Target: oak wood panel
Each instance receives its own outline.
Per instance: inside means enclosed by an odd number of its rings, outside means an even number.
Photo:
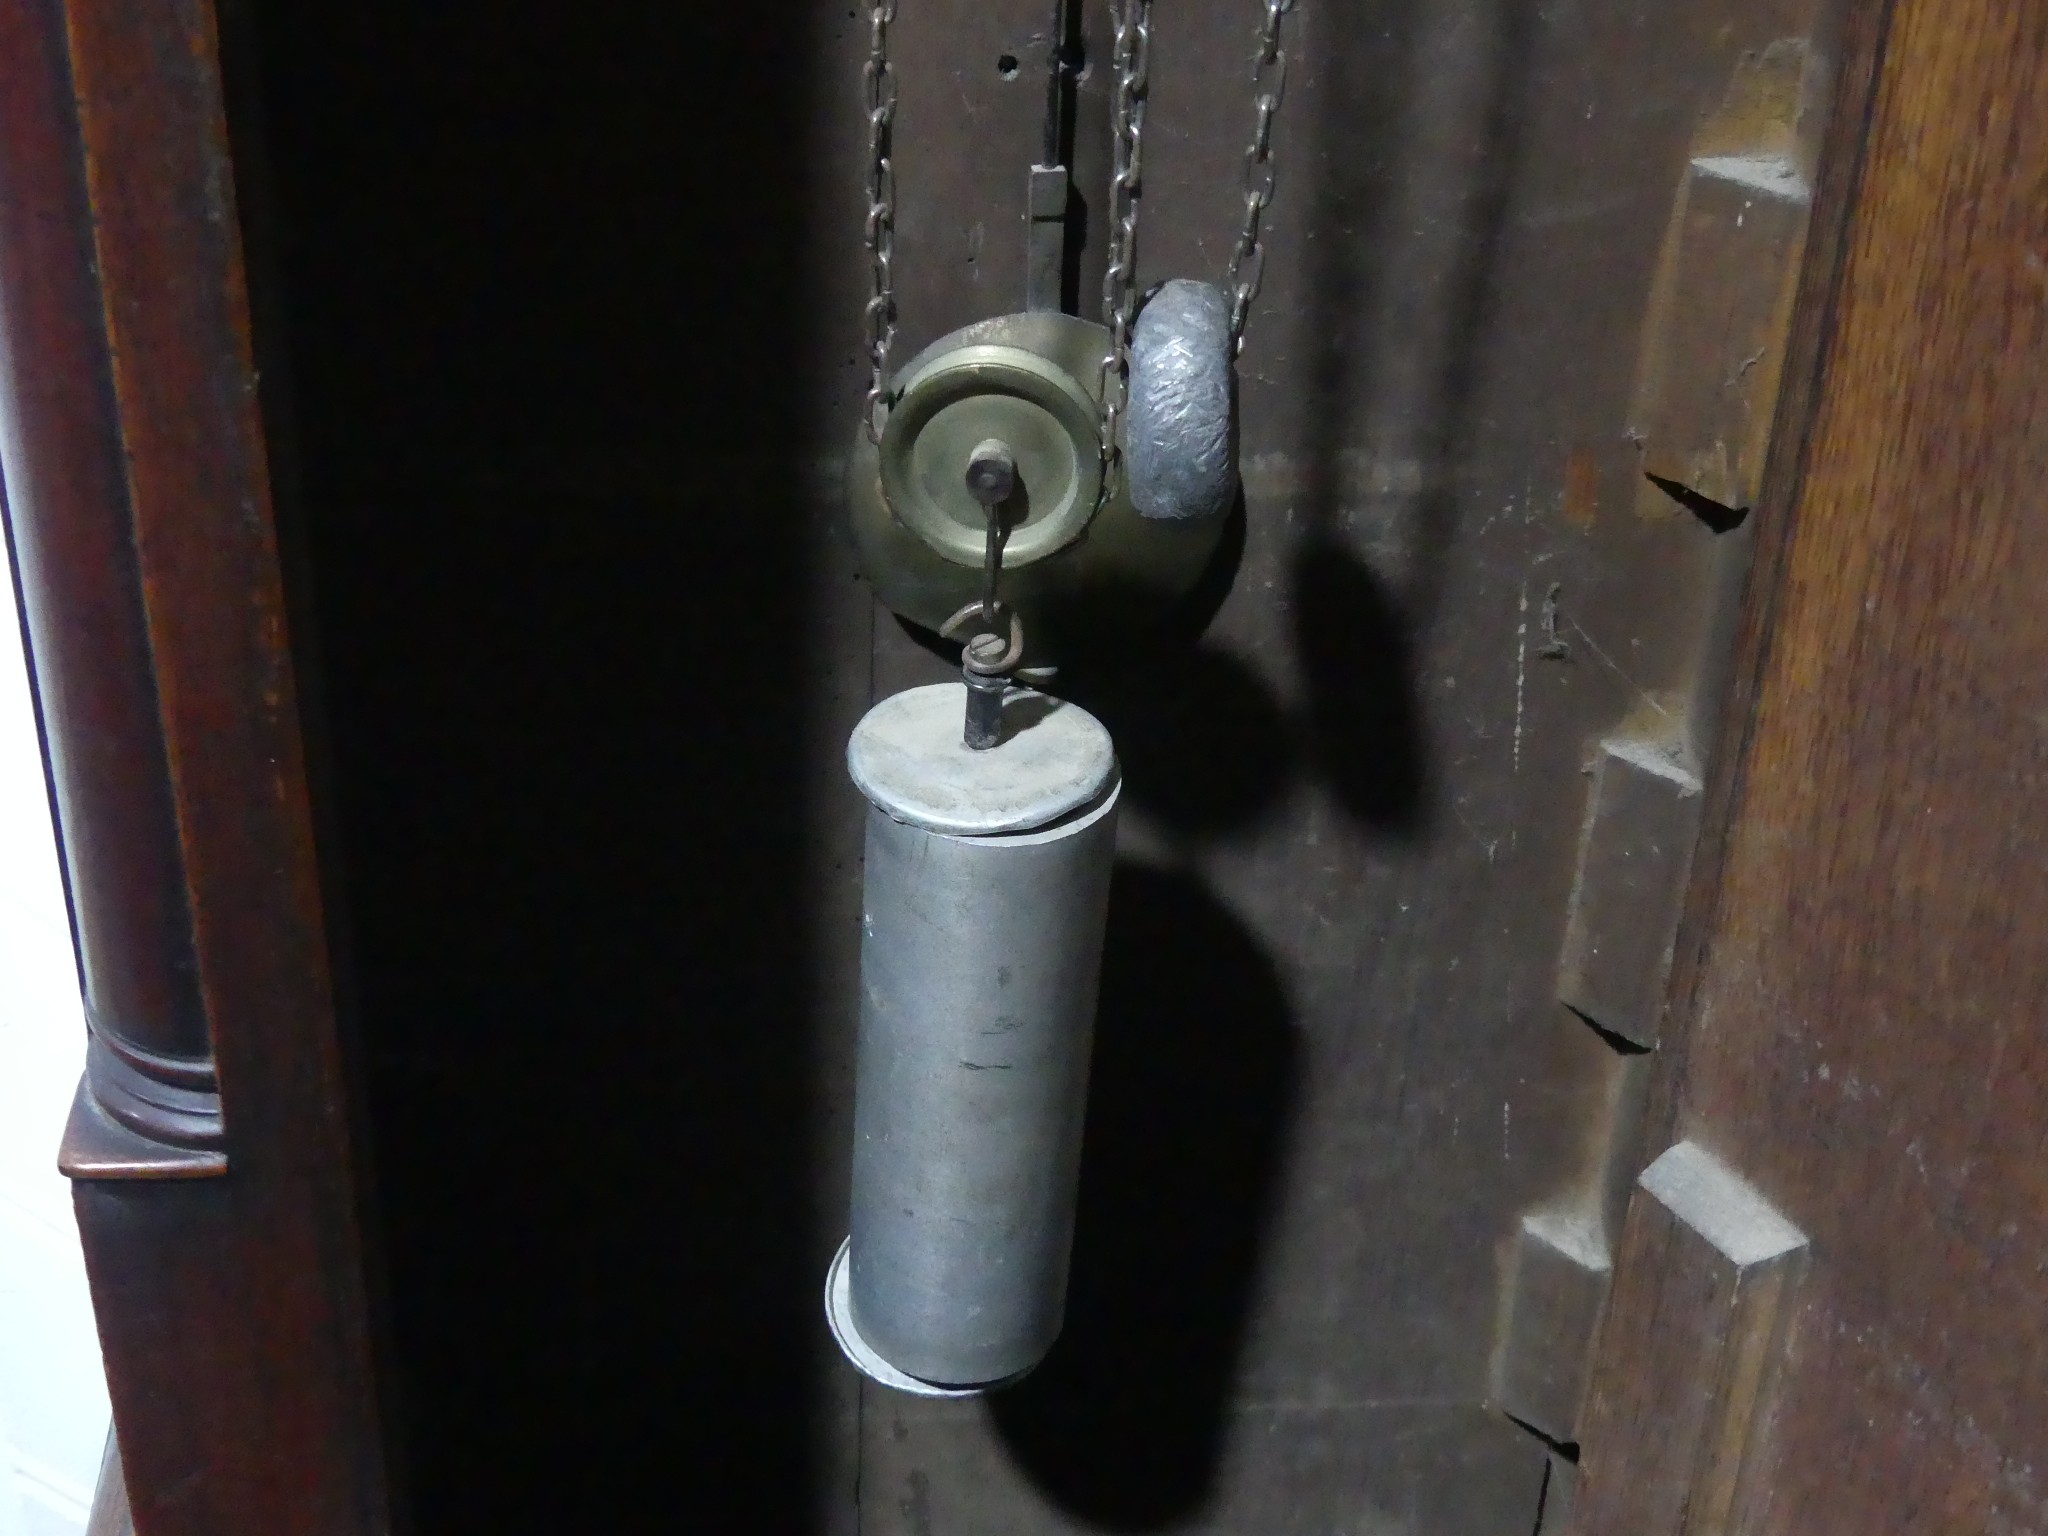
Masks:
[[[1874,101],[1803,462],[1777,471],[1790,497],[1761,599],[1747,741],[1730,796],[1719,874],[1696,936],[1684,1069],[1667,1090],[1681,1133],[1712,1147],[1814,1237],[1814,1255],[1735,1530],[2034,1531],[2048,1529],[2048,1302],[2041,1283],[2048,1175],[2040,1154],[2048,1110],[2048,1040],[2038,1024],[2048,977],[2048,832],[2036,808],[2048,762],[2048,562],[2039,489],[2048,464],[2048,106],[2048,16],[2037,8],[1897,0],[1879,59]],[[1626,1432],[1586,1447],[1585,1530],[1622,1531],[1600,1517],[1600,1488],[1636,1475]],[[1595,1394],[1613,1399],[1645,1362],[1609,1339]],[[1649,1284],[1680,1284],[1647,1253],[1627,1251],[1618,1285],[1641,1263]],[[1657,1434],[1655,1414],[1637,1416],[1634,1434]]]

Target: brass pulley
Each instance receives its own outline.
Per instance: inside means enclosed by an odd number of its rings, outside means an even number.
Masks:
[[[1015,453],[1017,487],[1003,508],[1003,598],[1024,614],[1030,640],[1026,664],[1069,653],[1075,640],[1156,621],[1193,587],[1222,537],[1224,519],[1156,520],[1139,516],[1120,477],[1104,491],[1097,376],[1108,339],[1107,328],[1061,313],[1040,311],[985,319],[935,342],[907,364],[877,445],[862,431],[854,444],[850,485],[851,525],[861,565],[883,604],[913,622],[937,631],[982,589],[986,514],[967,487],[963,472],[977,443],[999,438]]]
[[[944,557],[978,567],[984,552],[983,506],[970,495],[959,470],[978,443],[993,440],[1007,444],[1015,459],[1015,484],[1005,502],[1005,560],[1014,568],[1073,543],[1092,517],[1102,480],[1102,457],[1096,423],[1099,406],[1072,372],[1025,343],[950,339],[908,372],[886,422],[878,452],[880,491],[898,520]]]
[[[1220,541],[1237,490],[1234,361],[1263,264],[1259,225],[1272,194],[1271,132],[1286,70],[1278,29],[1293,0],[1262,0],[1243,219],[1225,287],[1182,280],[1168,283],[1142,312],[1135,274],[1139,171],[1149,66],[1150,0],[1113,0],[1113,157],[1102,325],[1062,312],[1061,275],[1066,267],[1070,92],[1078,61],[1069,47],[1072,11],[1062,0],[1053,19],[1044,151],[1027,178],[1028,280],[1025,311],[980,321],[940,338],[890,375],[889,349],[895,333],[893,124],[896,92],[887,46],[896,0],[870,0],[871,47],[865,77],[870,134],[867,241],[874,274],[866,316],[871,385],[850,465],[849,516],[861,564],[881,602],[909,621],[938,631],[980,595],[984,622],[994,626],[993,573],[1001,571],[1004,604],[1023,619],[1026,666],[1055,661],[1078,646],[1157,623],[1193,589]],[[1000,442],[1014,459],[1014,486],[999,506],[978,498],[967,476],[977,446]]]

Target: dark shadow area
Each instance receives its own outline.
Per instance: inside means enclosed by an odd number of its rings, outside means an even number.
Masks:
[[[1246,550],[1247,514],[1240,487],[1212,554],[1191,588],[1160,615],[1156,603],[1140,598],[1108,609],[1145,614],[1153,620],[1145,628],[1090,633],[1052,686],[1094,713],[1111,731],[1124,771],[1127,801],[1180,834],[1216,832],[1248,825],[1282,794],[1297,765],[1294,732],[1281,701],[1249,665],[1202,638],[1239,578]]]
[[[1248,665],[1226,652],[1206,646],[1189,649],[1146,647],[1096,659],[1063,675],[1057,686],[1108,726],[1124,769],[1126,799],[1176,833],[1211,833],[1251,824],[1283,791],[1296,770],[1294,731],[1277,698]]]
[[[314,600],[293,625],[317,629],[334,829],[322,851],[353,926],[352,1002],[364,1046],[395,1337],[396,1459],[418,1533],[809,1531],[820,1505],[819,1205],[817,964],[803,920],[810,695],[788,668],[790,617],[820,528],[799,476],[759,473],[794,457],[792,358],[846,318],[803,313],[814,28],[726,7],[572,8],[515,0],[483,10],[395,3],[309,7],[250,0],[236,99],[258,101],[265,137],[265,261],[256,273],[262,352],[289,361],[297,442],[283,484]]]
[[[1152,645],[1182,651],[1199,643],[1238,581],[1244,562],[1248,532],[1248,513],[1241,483],[1235,492],[1214,552],[1193,585],[1150,635]]]
[[[1482,375],[1497,263],[1518,166],[1535,4],[1492,7],[1486,22],[1461,29],[1454,47],[1422,34],[1432,21],[1428,6],[1402,7],[1384,31],[1351,28],[1318,35],[1329,48],[1318,135],[1327,144],[1400,143],[1405,132],[1425,156],[1407,169],[1441,199],[1426,236],[1412,237],[1432,259],[1388,269],[1383,253],[1398,241],[1392,222],[1399,215],[1381,156],[1326,156],[1316,187],[1316,226],[1347,237],[1317,240],[1309,272],[1310,310],[1319,319],[1305,406],[1310,432],[1304,533],[1291,561],[1296,633],[1314,761],[1345,809],[1374,830],[1419,836],[1429,821],[1428,725],[1419,690],[1418,653],[1437,616],[1475,432],[1474,398]],[[1395,443],[1421,470],[1422,488],[1401,518],[1399,573],[1373,571],[1344,540],[1347,451]],[[1412,349],[1433,364],[1385,402],[1399,423],[1367,419],[1369,392],[1358,365],[1374,344]],[[1385,312],[1399,332],[1374,338],[1363,330],[1366,317]],[[1397,280],[1417,285],[1414,295],[1387,293]]]
[[[1302,1050],[1278,974],[1248,931],[1191,875],[1123,863],[1113,885],[1066,1327],[1048,1361],[1020,1386],[989,1399],[990,1412],[1016,1461],[1060,1507],[1100,1528],[1122,1531],[1160,1530],[1201,1510],[1216,1478],[1239,1345],[1248,1317],[1262,1236],[1283,1168]]]
[[[1383,579],[1340,542],[1312,532],[1293,551],[1294,638],[1306,688],[1304,725],[1314,766],[1338,803],[1365,825],[1388,834],[1418,835],[1426,825],[1428,780],[1426,728],[1416,690],[1417,662],[1411,628]]]
[[[1630,1056],[1647,1054],[1656,1048],[1630,1039],[1604,1026],[1587,1014],[1569,1004],[1562,1004],[1571,1016],[1590,1029],[1606,1044],[1619,1055]]]
[[[1707,496],[1677,481],[1646,472],[1645,477],[1656,487],[1692,514],[1715,535],[1732,532],[1741,526],[1748,516],[1750,509],[1746,507],[1732,507]]]

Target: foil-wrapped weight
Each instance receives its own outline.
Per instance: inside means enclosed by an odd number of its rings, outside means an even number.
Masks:
[[[1235,392],[1227,297],[1216,285],[1177,278],[1164,283],[1139,313],[1132,333],[1129,400],[1125,421],[1124,463],[1132,505],[1147,519],[1180,521],[1217,517],[1229,511],[1237,491]]]

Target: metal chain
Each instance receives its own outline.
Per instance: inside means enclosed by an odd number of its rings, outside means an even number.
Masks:
[[[1258,33],[1252,76],[1255,111],[1253,134],[1244,158],[1243,209],[1240,231],[1229,264],[1226,281],[1230,302],[1229,329],[1233,356],[1241,352],[1247,317],[1262,285],[1265,262],[1262,227],[1264,215],[1274,198],[1277,177],[1272,142],[1274,123],[1284,96],[1288,63],[1281,36],[1283,18],[1292,10],[1296,0],[1263,0],[1264,10]]]
[[[1112,339],[1101,368],[1101,423],[1105,497],[1109,493],[1128,388],[1130,338],[1138,300],[1136,273],[1138,212],[1142,191],[1142,148],[1149,84],[1150,0],[1111,0],[1114,83],[1112,110],[1113,145],[1109,240],[1103,286],[1103,317]],[[872,289],[864,314],[870,377],[864,412],[869,439],[879,442],[887,398],[887,364],[896,329],[893,259],[895,188],[891,141],[897,98],[896,79],[888,56],[888,28],[896,16],[896,0],[870,0],[870,49],[863,73],[868,129],[867,212],[863,243],[871,259]],[[1230,301],[1229,330],[1234,355],[1241,350],[1248,314],[1262,286],[1265,258],[1262,220],[1275,195],[1277,175],[1271,138],[1286,86],[1288,59],[1282,44],[1282,24],[1296,0],[1264,0],[1253,65],[1254,130],[1245,154],[1241,225],[1225,277]]]
[[[1103,318],[1111,333],[1111,347],[1103,360],[1100,383],[1104,498],[1109,494],[1117,457],[1117,434],[1128,391],[1130,335],[1137,305],[1136,272],[1138,208],[1142,190],[1142,148],[1147,96],[1151,0],[1112,0],[1114,93],[1112,103],[1113,148],[1107,262],[1103,284]]]
[[[872,0],[870,7],[870,45],[863,73],[865,107],[868,121],[867,210],[863,243],[870,257],[872,286],[863,319],[870,374],[863,415],[869,439],[879,444],[887,395],[887,362],[896,331],[896,308],[893,273],[893,244],[895,229],[895,186],[892,153],[893,124],[897,101],[896,79],[888,56],[888,27],[895,20],[896,0]]]

